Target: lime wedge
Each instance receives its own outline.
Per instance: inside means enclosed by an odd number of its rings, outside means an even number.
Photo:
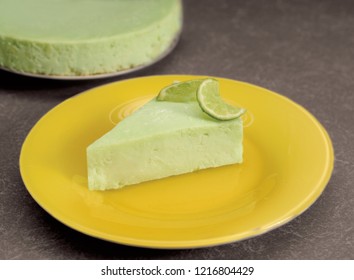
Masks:
[[[196,94],[197,90],[201,83],[202,83],[203,79],[194,79],[196,80],[192,80],[174,83],[162,89],[157,97],[158,102],[159,101],[163,101],[182,102],[195,101],[196,99]]]
[[[214,79],[204,79],[200,85],[197,91],[197,100],[202,110],[209,115],[214,118],[220,120],[231,120],[239,117],[247,111],[243,108],[236,107],[224,102],[221,97],[219,91],[219,82]]]

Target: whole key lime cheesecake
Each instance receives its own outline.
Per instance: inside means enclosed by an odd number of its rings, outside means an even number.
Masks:
[[[128,70],[150,64],[166,54],[173,46],[180,33],[182,26],[182,9],[180,0],[78,0],[74,1],[64,0],[0,0],[0,67],[17,72],[57,76],[76,76],[97,75]]]

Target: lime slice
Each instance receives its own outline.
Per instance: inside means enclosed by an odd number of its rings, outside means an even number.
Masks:
[[[200,85],[204,80],[202,79],[194,79],[196,80],[191,80],[187,81],[174,83],[162,89],[157,97],[158,102],[159,101],[163,101],[182,102],[195,101],[196,99],[196,94],[197,90]]]
[[[197,100],[199,104],[203,111],[212,117],[219,120],[231,120],[239,117],[247,111],[243,108],[236,107],[224,102],[221,97],[219,91],[219,81],[212,79],[205,79],[200,85],[197,91]]]

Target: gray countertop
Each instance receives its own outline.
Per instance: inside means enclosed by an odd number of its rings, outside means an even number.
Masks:
[[[100,80],[73,82],[44,80],[25,77],[0,71],[0,259],[354,259],[354,119],[354,1],[306,1],[276,1],[186,0],[185,5],[184,30],[180,41],[173,53],[160,62],[144,70],[121,77]],[[309,210],[286,225],[263,235],[248,240],[210,248],[183,250],[157,250],[129,247],[99,240],[74,231],[57,221],[36,204],[27,191],[20,176],[18,162],[21,146],[29,130],[46,112],[67,98],[95,86],[128,78],[158,74],[194,74],[218,76],[249,82],[272,90],[290,98],[310,111],[324,126],[331,136],[335,151],[335,166],[333,174],[323,194]]]

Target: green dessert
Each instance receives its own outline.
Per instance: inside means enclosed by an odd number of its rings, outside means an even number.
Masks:
[[[91,75],[112,73],[146,65],[153,62],[169,50],[178,36],[181,29],[182,21],[181,0],[116,0],[112,1],[92,0],[88,1],[44,0],[0,0],[0,67],[18,72],[37,74],[66,76]]]
[[[116,189],[128,185],[185,173],[207,168],[242,162],[243,146],[242,148],[243,130],[241,117],[226,121],[215,119],[204,112],[196,100],[179,102],[166,100],[160,101],[155,98],[140,109],[120,122],[110,131],[92,144],[87,149],[88,171],[88,181],[89,189],[96,190]]]

